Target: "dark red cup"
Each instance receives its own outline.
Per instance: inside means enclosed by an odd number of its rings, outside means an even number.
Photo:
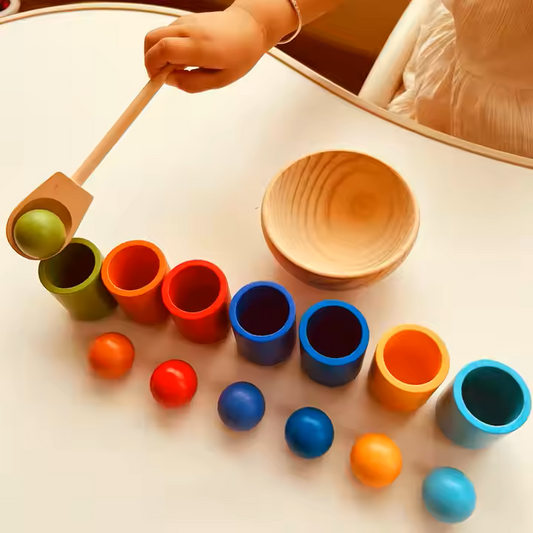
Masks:
[[[225,338],[230,330],[229,315],[229,303],[231,298],[226,277],[222,271],[215,265],[209,262],[200,260],[193,260],[181,264],[172,269],[163,282],[162,290],[163,302],[170,313],[181,335],[192,342],[203,344],[215,343]]]

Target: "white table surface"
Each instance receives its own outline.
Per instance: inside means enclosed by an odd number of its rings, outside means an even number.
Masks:
[[[173,266],[186,259],[203,258],[214,261],[226,272],[233,294],[245,283],[268,278],[282,282],[295,296],[298,315],[314,302],[333,295],[354,303],[368,317],[372,339],[359,380],[342,390],[329,390],[300,375],[298,352],[283,368],[259,368],[237,358],[233,338],[217,349],[188,344],[170,327],[164,330],[139,327],[116,316],[100,323],[72,323],[58,303],[39,285],[36,262],[24,261],[1,239],[0,356],[0,531],[10,533],[215,532],[383,532],[408,533],[449,531],[424,512],[420,495],[422,478],[432,468],[444,464],[462,469],[475,483],[479,504],[473,518],[453,530],[469,532],[533,532],[533,421],[486,451],[466,451],[445,441],[434,426],[433,401],[411,418],[387,412],[367,398],[366,375],[376,340],[391,326],[411,321],[434,329],[445,341],[452,357],[449,381],[466,362],[493,357],[515,368],[533,385],[533,244],[533,172],[455,149],[390,124],[335,96],[271,57],[265,57],[247,78],[224,90],[191,96],[165,87],[86,184],[96,198],[77,235],[94,241],[104,253],[125,240],[141,238],[158,243]],[[0,25],[0,219],[5,220],[18,201],[57,170],[70,176],[146,81],[142,53],[144,33],[169,22],[173,17],[129,11],[89,11],[42,16]],[[408,261],[391,277],[359,293],[328,293],[308,288],[281,271],[269,253],[261,235],[258,210],[265,187],[276,172],[296,158],[318,150],[343,148],[365,151],[391,165],[405,177],[421,203],[420,237]],[[404,458],[403,474],[388,490],[365,489],[349,476],[348,454],[355,437],[366,432],[385,432],[400,445]],[[332,418],[336,431],[334,446],[323,459],[307,463],[290,455],[283,438],[284,421],[294,409],[307,405],[323,408]],[[139,353],[132,374],[121,384],[95,382],[86,370],[85,354],[88,344],[97,334],[116,329],[130,335]],[[257,431],[234,436],[222,428],[216,413],[217,396],[226,385],[242,378],[260,385],[267,399],[267,415]],[[199,390],[190,408],[164,415],[151,399],[147,383],[155,364],[170,358],[185,358],[199,371]]]

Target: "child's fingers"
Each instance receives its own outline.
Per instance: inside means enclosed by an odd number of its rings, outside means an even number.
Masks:
[[[160,41],[165,38],[174,37],[189,37],[189,33],[186,26],[177,24],[165,27],[159,28],[148,33],[145,38],[144,47],[144,52],[145,54],[155,45]]]
[[[171,73],[167,79],[167,84],[174,86],[188,93],[197,93],[213,89],[218,89],[230,84],[233,79],[229,71],[221,70],[197,69],[192,71],[183,71]]]
[[[188,15],[186,16],[178,17],[177,19],[172,22],[169,26],[173,26],[187,24],[187,22],[194,16]]]
[[[158,74],[167,64],[196,67],[210,67],[206,62],[206,58],[201,46],[187,38],[163,38],[148,50],[145,56],[145,63],[148,73],[151,78]]]

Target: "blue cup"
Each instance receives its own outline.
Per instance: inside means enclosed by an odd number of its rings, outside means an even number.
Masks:
[[[437,401],[436,410],[437,424],[446,437],[458,445],[466,448],[475,449],[484,448],[497,439],[519,429],[527,420],[531,411],[531,397],[527,386],[519,374],[509,367],[496,361],[481,360],[467,364],[457,375],[454,380],[441,395]]]
[[[299,328],[301,355],[301,367],[310,378],[319,383],[331,387],[342,386],[355,379],[360,371],[369,341],[369,328],[366,320],[360,311],[353,306],[345,302],[337,300],[325,300],[314,305],[306,311],[301,320]]]
[[[296,313],[293,299],[286,289],[280,285],[272,282],[256,282],[247,285],[238,291],[231,301],[229,312],[231,325],[235,336],[239,354],[255,364],[266,366],[272,366],[286,361],[290,356],[294,348],[296,340]]]

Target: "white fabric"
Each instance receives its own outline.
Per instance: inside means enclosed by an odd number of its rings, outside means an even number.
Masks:
[[[404,87],[388,106],[389,110],[412,118],[425,125],[475,143],[524,156],[533,157],[533,0],[429,0],[428,14],[420,29],[420,34],[411,58],[404,72]]]

